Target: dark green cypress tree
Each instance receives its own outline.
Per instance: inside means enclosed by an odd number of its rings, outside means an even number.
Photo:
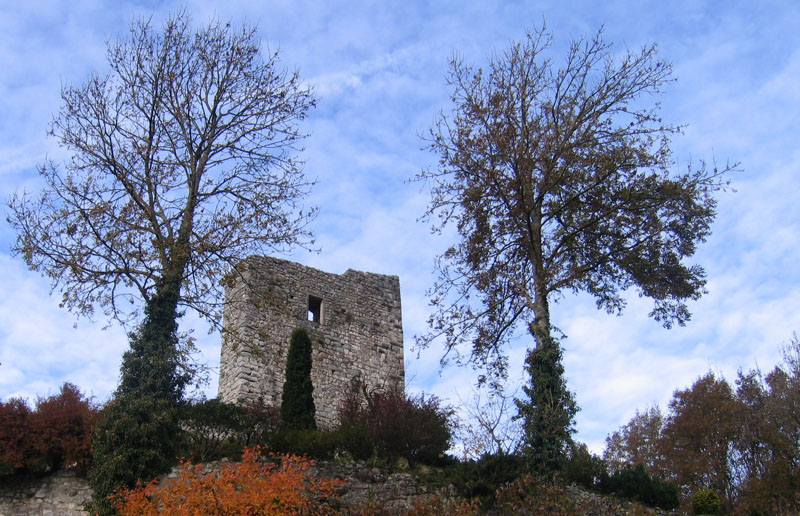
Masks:
[[[524,421],[523,427],[525,435],[523,453],[526,460],[528,469],[531,473],[546,477],[562,469],[574,429],[574,417],[578,409],[571,392],[567,390],[562,362],[562,353],[557,341],[551,338],[542,338],[534,350],[529,350],[526,358],[525,367],[531,382],[523,388],[528,400],[517,400],[519,415]]]
[[[286,366],[286,379],[283,387],[280,414],[282,421],[291,428],[298,429],[311,429],[316,428],[315,415],[315,407],[313,399],[313,386],[311,380],[312,354],[312,344],[307,332],[302,328],[296,328],[291,337]]]

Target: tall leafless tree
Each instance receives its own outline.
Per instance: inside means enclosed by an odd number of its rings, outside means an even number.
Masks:
[[[142,307],[162,303],[193,308],[215,325],[221,317],[220,279],[244,256],[310,242],[307,225],[316,212],[301,205],[311,183],[305,179],[297,152],[304,135],[298,126],[316,101],[297,73],[288,73],[280,67],[277,52],[263,54],[255,27],[236,28],[215,21],[195,32],[185,11],[166,21],[161,32],[153,29],[149,20],[133,22],[128,35],[108,44],[108,73],[92,73],[84,84],[62,86],[62,108],[54,118],[50,132],[71,155],[65,163],[46,162],[38,169],[45,185],[39,194],[18,193],[10,199],[8,220],[18,232],[14,250],[23,256],[29,267],[51,277],[53,286],[62,293],[62,305],[81,314],[90,314],[101,306],[109,317],[126,321]]]
[[[46,162],[39,169],[45,186],[40,194],[17,193],[10,201],[9,221],[18,233],[14,250],[23,256],[30,268],[44,272],[62,294],[62,305],[87,316],[99,305],[110,318],[125,321],[143,314],[122,361],[120,385],[98,424],[93,446],[95,465],[90,476],[97,513],[113,514],[108,497],[120,486],[131,486],[167,471],[174,462],[180,443],[179,406],[190,375],[182,366],[176,324],[182,307],[192,308],[218,327],[222,305],[221,281],[247,255],[310,242],[307,226],[316,211],[301,204],[311,185],[305,178],[297,155],[304,135],[298,126],[316,101],[297,73],[287,73],[278,66],[278,53],[262,54],[256,29],[245,25],[240,29],[215,22],[193,31],[186,11],[167,20],[159,33],[146,21],[133,22],[128,36],[108,44],[109,73],[91,75],[83,85],[62,87],[63,106],[52,122],[51,132],[71,155],[65,163]]]
[[[484,387],[473,389],[466,400],[458,396],[460,408],[464,411],[464,419],[458,424],[462,448],[462,455],[463,459],[479,460],[483,455],[507,455],[514,454],[519,446],[522,436],[522,422],[515,417],[515,407],[514,400],[518,390],[507,393],[499,389],[488,389]]]

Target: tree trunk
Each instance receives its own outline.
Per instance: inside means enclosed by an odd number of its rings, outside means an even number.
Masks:
[[[121,381],[116,393],[117,397],[127,395],[153,395],[176,404],[181,400],[184,388],[189,380],[188,375],[181,371],[177,332],[177,306],[179,298],[179,280],[172,279],[161,282],[159,289],[145,304],[145,317],[138,330],[130,334],[130,350],[124,354],[121,369]]]
[[[523,450],[527,460],[529,472],[540,475],[549,475],[560,470],[563,464],[573,431],[573,421],[577,408],[571,394],[567,389],[563,376],[564,370],[561,361],[562,354],[559,343],[551,337],[547,299],[541,287],[536,285],[535,318],[529,325],[529,331],[536,341],[535,348],[528,350],[525,362],[525,369],[529,376],[529,382],[523,389],[529,400],[518,401],[519,411],[524,420],[523,427],[525,434]]]
[[[117,396],[136,392],[140,395],[154,395],[175,404],[181,401],[186,384],[191,380],[190,374],[181,370],[181,361],[177,331],[178,305],[183,277],[190,258],[190,237],[193,225],[196,190],[192,185],[199,181],[200,174],[192,173],[190,182],[190,193],[187,199],[183,217],[175,242],[171,247],[171,252],[162,259],[162,279],[156,282],[156,293],[146,301],[144,319],[138,331],[131,334],[131,349],[123,355],[121,383],[117,390]]]

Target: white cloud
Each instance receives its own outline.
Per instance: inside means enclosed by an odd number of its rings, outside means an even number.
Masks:
[[[477,378],[471,368],[438,369],[442,349],[423,350],[418,361],[411,348],[413,334],[424,332],[428,309],[424,292],[431,284],[433,259],[455,236],[431,237],[426,226],[416,222],[428,202],[419,185],[403,183],[421,168],[437,164],[416,136],[430,125],[440,108],[447,109],[446,60],[456,51],[478,66],[545,16],[558,39],[593,31],[605,21],[607,34],[621,49],[657,39],[664,57],[675,62],[678,80],[663,99],[666,120],[690,123],[685,136],[675,140],[676,156],[683,164],[690,156],[742,160],[745,172],[733,176],[737,194],[721,194],[715,231],[696,257],[708,272],[710,294],[691,306],[695,318],[685,327],[668,331],[646,318],[651,304],[631,294],[625,315],[619,318],[598,312],[590,298],[567,296],[553,307],[553,322],[564,330],[566,376],[583,409],[578,416],[578,436],[598,452],[606,434],[652,403],[665,404],[674,389],[687,387],[710,367],[731,379],[739,367],[771,368],[778,359],[778,346],[800,327],[800,268],[800,230],[798,120],[800,108],[796,79],[800,65],[799,7],[790,4],[728,5],[712,8],[688,0],[645,7],[624,2],[479,5],[404,2],[331,4],[281,1],[268,6],[239,0],[223,3],[197,0],[187,4],[197,24],[212,16],[258,22],[265,42],[281,49],[282,62],[290,71],[296,67],[319,94],[319,106],[308,119],[307,174],[320,179],[309,200],[323,208],[315,227],[322,254],[293,253],[292,258],[334,273],[353,268],[399,275],[403,292],[404,328],[412,389],[433,392],[452,401]],[[43,135],[58,106],[61,81],[81,81],[91,69],[104,69],[105,37],[125,33],[129,17],[154,11],[154,24],[181,6],[180,2],[114,4],[85,0],[65,4],[50,1],[4,4],[0,9],[0,176],[0,192],[5,197],[22,186],[36,186],[35,168],[46,156],[63,157],[55,142]],[[20,259],[1,254],[0,269],[4,294],[0,301],[0,396],[47,394],[69,380],[102,398],[113,390],[126,337],[120,329],[103,332],[84,320],[73,330],[74,319],[49,296],[47,282],[25,269]],[[203,359],[215,368],[219,361],[218,335],[206,336],[205,326],[188,315],[183,325],[196,328]],[[512,381],[521,378],[526,341],[524,337],[509,350]],[[0,245],[9,248],[13,236],[6,225],[0,231]]]
[[[20,261],[3,254],[0,258],[0,275],[3,279],[4,295],[0,301],[0,337],[3,343],[0,354],[0,399],[15,396],[33,397],[56,391],[63,382],[75,382],[86,394],[94,394],[101,400],[105,400],[116,385],[121,355],[128,345],[124,332],[117,328],[103,330],[84,321],[76,322],[73,316],[58,307],[56,298],[50,296],[48,282],[24,270]]]

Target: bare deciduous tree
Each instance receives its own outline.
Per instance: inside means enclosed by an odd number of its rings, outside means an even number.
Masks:
[[[14,250],[23,256],[29,267],[47,275],[62,294],[62,305],[87,316],[99,305],[111,318],[127,321],[140,307],[163,301],[193,308],[216,326],[221,316],[220,280],[243,256],[309,242],[307,224],[315,212],[301,206],[309,186],[296,155],[304,135],[297,126],[316,101],[297,75],[280,69],[277,52],[263,56],[255,28],[244,26],[240,29],[216,22],[193,32],[187,13],[181,13],[165,22],[162,32],[154,31],[149,21],[134,22],[127,37],[108,44],[109,73],[91,75],[84,84],[62,86],[62,107],[49,130],[72,156],[63,164],[48,161],[39,168],[45,186],[40,194],[17,193],[10,201],[9,221],[18,233]]]
[[[18,232],[14,250],[22,255],[30,267],[51,277],[53,288],[61,290],[63,306],[87,316],[99,305],[110,318],[125,322],[145,310],[122,361],[120,385],[101,419],[93,445],[95,466],[91,475],[96,512],[113,514],[108,497],[120,486],[132,486],[167,471],[174,461],[180,445],[179,403],[192,372],[183,369],[176,328],[180,307],[190,307],[218,327],[221,316],[221,280],[247,255],[309,242],[308,224],[316,211],[303,209],[302,202],[310,186],[296,157],[303,135],[298,126],[315,100],[298,75],[278,68],[278,53],[262,55],[255,28],[244,26],[238,30],[215,21],[195,32],[185,11],[167,20],[159,33],[147,21],[133,22],[128,36],[108,44],[109,73],[91,75],[83,85],[62,87],[63,105],[50,130],[71,156],[65,164],[47,162],[39,168],[45,186],[38,196],[21,193],[11,198],[9,221]]]
[[[465,412],[464,417],[459,426],[460,440],[463,447],[462,454],[463,458],[478,460],[485,454],[500,455],[506,455],[515,453],[522,439],[522,420],[515,418],[515,406],[514,402],[516,390],[508,395],[502,390],[496,389],[476,388],[471,391],[468,399],[461,399],[459,395],[460,406]]]

